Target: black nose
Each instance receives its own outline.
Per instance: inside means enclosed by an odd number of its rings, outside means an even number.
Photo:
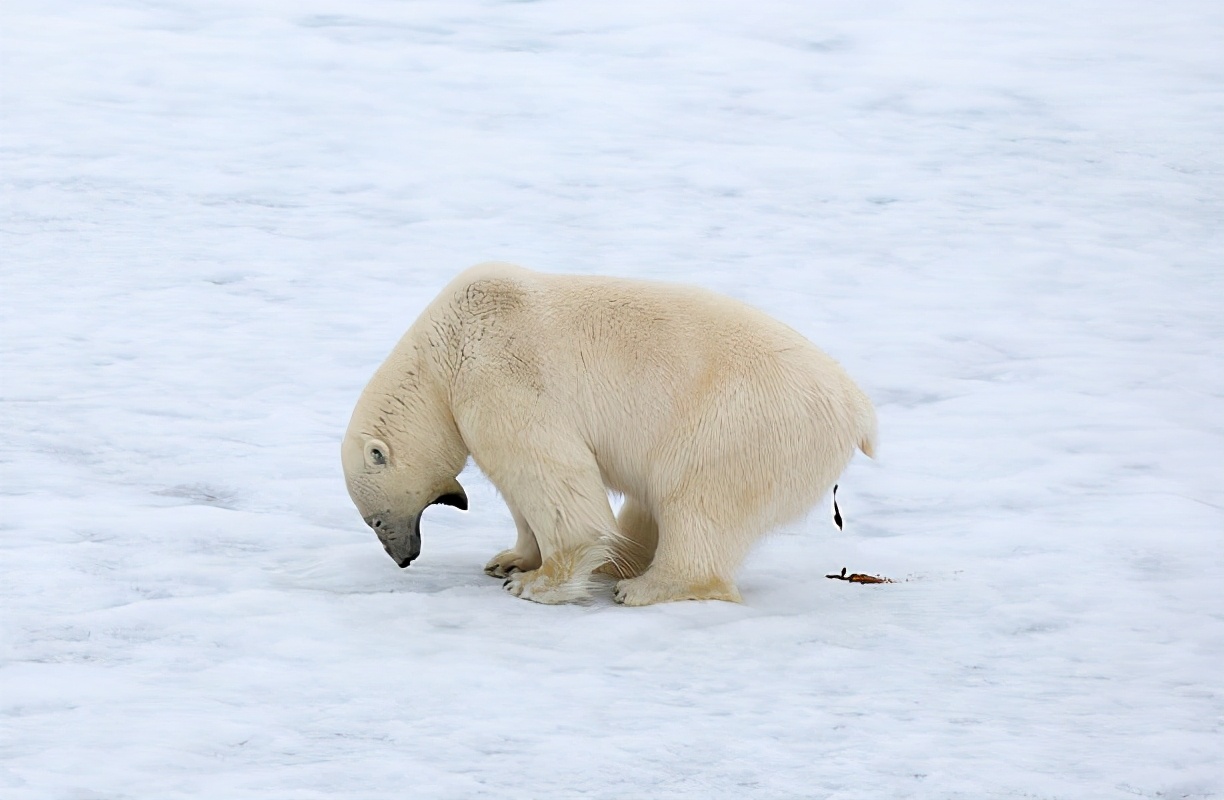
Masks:
[[[401,561],[396,562],[400,568],[404,568],[408,567],[411,563],[413,559],[411,558],[406,558]]]

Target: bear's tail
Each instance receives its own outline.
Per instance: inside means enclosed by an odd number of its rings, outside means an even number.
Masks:
[[[869,399],[863,396],[858,409],[858,424],[859,436],[858,447],[868,457],[875,458],[878,441],[878,426],[876,414]]]

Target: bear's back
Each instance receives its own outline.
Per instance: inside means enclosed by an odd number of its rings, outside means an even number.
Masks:
[[[538,273],[506,263],[484,263],[471,268],[457,278],[448,294],[456,300],[461,318],[492,333],[490,344],[515,350],[514,357],[568,374],[578,367],[608,379],[625,378],[636,382],[653,381],[686,395],[723,378],[759,373],[805,383],[805,377],[817,378],[836,363],[797,331],[757,309],[732,298],[690,285],[609,277]]]
[[[756,464],[761,480],[779,482],[790,472],[807,473],[808,454],[830,448],[848,456],[873,424],[862,409],[871,405],[837,363],[796,331],[760,311],[734,299],[691,286],[641,280],[537,273],[509,265],[489,264],[470,269],[451,294],[470,333],[462,336],[465,368],[460,370],[461,395],[476,404],[497,397],[505,414],[530,403],[534,418],[577,431],[596,455],[607,483],[629,492],[640,490],[652,470],[690,458],[694,464]]]

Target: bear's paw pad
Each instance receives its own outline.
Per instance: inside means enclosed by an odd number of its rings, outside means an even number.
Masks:
[[[677,582],[660,578],[648,573],[638,577],[622,580],[617,583],[614,596],[617,603],[629,606],[643,606],[657,603],[687,600],[720,600],[732,602],[742,602],[742,598],[734,584],[727,580],[715,578],[692,582]]]

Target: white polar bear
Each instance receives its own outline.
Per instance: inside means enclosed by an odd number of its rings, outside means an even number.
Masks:
[[[349,494],[392,558],[404,568],[420,553],[420,513],[434,502],[467,508],[467,497],[456,479],[469,454],[505,498],[517,526],[516,545],[494,557],[485,568],[517,596],[544,603],[572,602],[589,597],[596,570],[619,578],[614,597],[628,606],[686,599],[741,600],[732,577],[749,549],[765,532],[804,513],[829,489],[857,449],[874,454],[876,417],[870,401],[836,362],[795,331],[752,307],[695,287],[632,280],[543,274],[492,262],[471,268],[453,280],[425,310],[372,378],[356,405],[341,451]],[[610,507],[608,489],[626,498],[618,517]]]

